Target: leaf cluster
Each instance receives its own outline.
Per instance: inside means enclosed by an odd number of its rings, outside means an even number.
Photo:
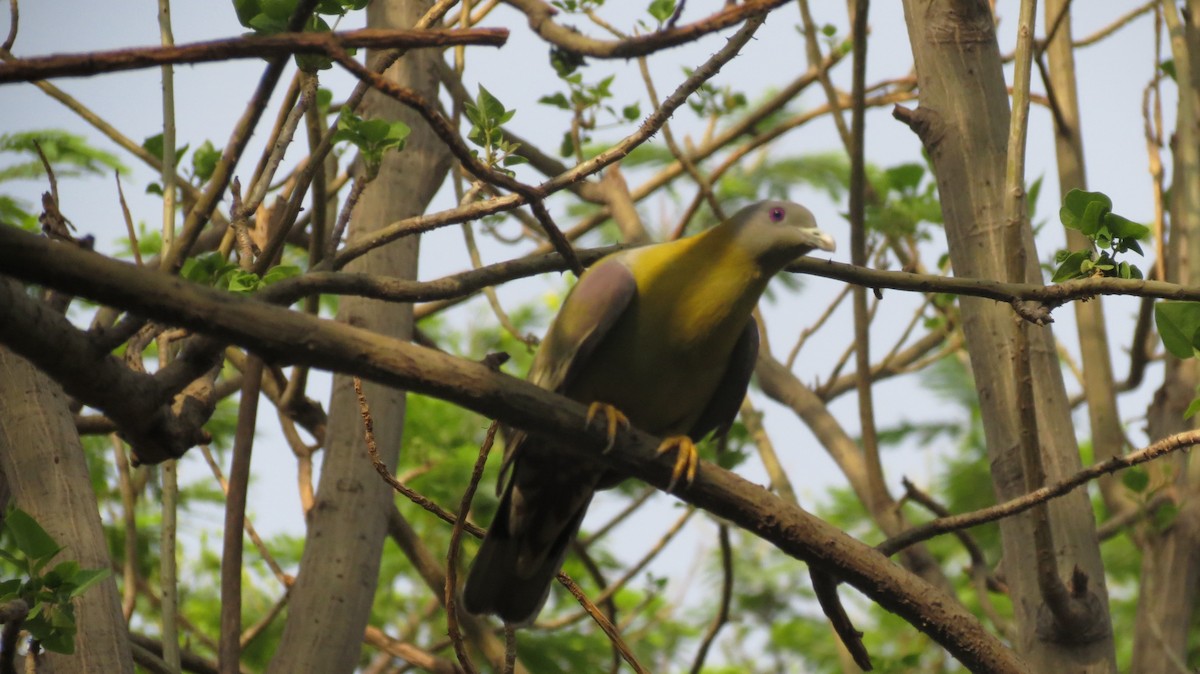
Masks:
[[[22,626],[43,649],[68,655],[74,652],[74,637],[77,630],[72,600],[111,574],[107,568],[85,569],[75,560],[62,561],[47,570],[47,566],[65,548],[57,543],[33,517],[21,509],[13,508],[6,515],[3,529],[4,537],[11,547],[0,548],[0,558],[17,568],[17,577],[0,582],[0,603],[22,598],[31,608]]]
[[[234,9],[240,23],[260,35],[268,35],[287,31],[289,19],[295,14],[299,0],[233,0]],[[323,16],[341,17],[350,11],[361,10],[368,4],[368,0],[321,0],[304,26],[304,32],[331,32],[331,27]],[[332,65],[332,59],[322,54],[296,54],[295,59],[298,67],[305,72],[314,73],[319,70],[329,69]],[[354,54],[356,50],[347,48],[347,54]]]
[[[200,186],[206,183],[212,176],[221,157],[221,152],[215,148],[211,141],[206,140],[192,152],[190,174],[184,174],[194,185]],[[161,161],[165,161],[164,135],[160,133],[146,138],[141,147]],[[177,148],[175,152],[175,169],[191,147],[189,143]],[[157,183],[151,183],[147,188],[146,193],[162,195],[162,187]]]
[[[511,120],[516,113],[516,109],[507,109],[501,101],[480,84],[476,100],[465,104],[464,113],[472,125],[467,137],[470,141],[484,150],[485,155],[483,161],[488,165],[512,176],[512,171],[504,168],[526,163],[527,159],[514,153],[520,146],[505,139],[501,130],[502,125]]]
[[[377,175],[384,155],[388,150],[402,150],[412,129],[400,120],[390,121],[382,119],[365,119],[345,110],[338,118],[338,128],[333,138],[334,142],[348,142],[358,148],[364,163],[368,180]]]
[[[595,83],[587,83],[577,69],[586,65],[585,61],[578,55],[555,48],[551,52],[551,63],[559,77],[567,86],[566,93],[560,91],[539,98],[538,103],[571,112],[574,118],[572,128],[565,132],[559,150],[562,157],[579,156],[584,146],[592,140],[591,133],[599,126],[599,113],[604,112],[618,122],[633,122],[641,117],[640,105],[636,102],[621,107],[619,112],[608,100],[614,97],[611,88],[616,75],[606,76]]]
[[[261,276],[253,272],[245,270],[227,259],[218,252],[214,252],[187,259],[181,270],[181,276],[189,281],[236,293],[250,293],[277,282],[301,274],[301,269],[293,265],[279,265],[271,268]]]
[[[1139,268],[1116,258],[1121,254],[1132,251],[1140,255],[1144,254],[1138,241],[1147,238],[1150,232],[1149,228],[1112,212],[1112,200],[1103,193],[1073,189],[1066,196],[1059,213],[1060,220],[1065,227],[1077,230],[1093,242],[1098,250],[1060,251],[1054,260],[1058,266],[1052,277],[1053,282],[1058,283],[1077,278],[1097,276],[1140,279],[1144,276]]]

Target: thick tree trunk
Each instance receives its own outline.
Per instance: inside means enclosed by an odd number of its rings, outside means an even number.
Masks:
[[[7,348],[0,346],[0,476],[6,484],[13,504],[29,513],[61,545],[67,546],[54,561],[77,560],[83,568],[111,568],[111,562],[82,446],[61,387]],[[114,577],[110,577],[75,599],[77,631],[73,655],[46,654],[39,659],[38,673],[71,672],[106,672],[130,674],[134,671],[127,630]],[[16,283],[2,277],[0,283]]]
[[[289,608],[288,622],[269,672],[351,672],[357,664],[378,578],[380,559],[393,492],[375,473],[366,451],[361,416],[349,376],[334,377],[325,453],[315,505],[310,515],[304,554]],[[402,105],[372,91],[365,101],[365,116],[402,120],[413,129],[404,151],[388,153],[378,177],[367,188],[352,215],[350,239],[424,211],[450,167],[448,152],[426,124]],[[365,382],[365,394],[371,406],[376,440],[384,461],[394,467],[399,450],[405,410],[405,392]],[[405,340],[412,335],[412,306],[346,297],[341,300],[338,320]],[[354,261],[346,270],[414,280],[417,276],[418,238],[410,237],[376,250]],[[386,76],[434,101],[437,93],[434,59],[441,58],[436,50],[413,50],[389,70]],[[411,28],[429,4],[418,0],[375,1],[368,6],[369,28]]]
[[[987,3],[976,0],[905,1],[905,11],[918,77],[921,107],[903,117],[921,138],[931,156],[937,176],[952,263],[957,276],[1006,279],[1004,193],[1009,106],[992,17]],[[1064,635],[1048,617],[1038,582],[1031,515],[1002,520],[1004,567],[1018,627],[1017,649],[1034,671],[1115,672],[1115,665],[1104,573],[1090,505],[1083,491],[1052,502],[1048,508],[1059,578],[1069,579],[1076,568],[1087,576],[1087,590],[1093,595],[1091,623],[1086,630]],[[1008,499],[1027,491],[1019,450],[1021,422],[1017,409],[1014,363],[1017,329],[1011,308],[988,300],[961,298],[965,335],[980,401],[997,499]],[[1055,481],[1081,467],[1053,337],[1048,327],[1031,331],[1029,350],[1042,461],[1049,481]],[[1026,225],[1022,238],[1027,252],[1027,280],[1041,282],[1032,233]]]

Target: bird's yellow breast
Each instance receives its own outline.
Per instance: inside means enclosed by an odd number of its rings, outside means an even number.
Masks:
[[[602,401],[616,406],[639,428],[661,436],[688,433],[712,397],[728,365],[732,350],[751,316],[752,309],[767,279],[753,259],[719,237],[722,233],[712,229],[704,235],[636,251],[625,260],[637,284],[637,294],[566,393],[581,402]]]

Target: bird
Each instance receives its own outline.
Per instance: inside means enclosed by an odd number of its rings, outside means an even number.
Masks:
[[[699,464],[695,444],[714,430],[723,435],[733,422],[747,390],[758,352],[759,334],[752,313],[769,280],[791,262],[815,250],[834,252],[835,240],[817,227],[813,214],[801,204],[770,199],[748,205],[723,222],[694,236],[609,254],[585,271],[566,297],[536,353],[527,380],[589,406],[587,421],[605,424],[610,449],[620,429],[629,425],[663,438],[659,454],[677,453],[669,492],[681,480],[690,485]],[[626,477],[562,449],[560,443],[510,429],[498,484],[501,496],[497,511],[469,571],[462,595],[463,606],[472,614],[494,614],[513,626],[530,625],[542,608],[595,491],[616,486]]]

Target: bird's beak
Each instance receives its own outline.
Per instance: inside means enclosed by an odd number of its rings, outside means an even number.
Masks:
[[[804,243],[812,248],[832,253],[836,251],[836,243],[832,236],[817,228],[800,229]]]

